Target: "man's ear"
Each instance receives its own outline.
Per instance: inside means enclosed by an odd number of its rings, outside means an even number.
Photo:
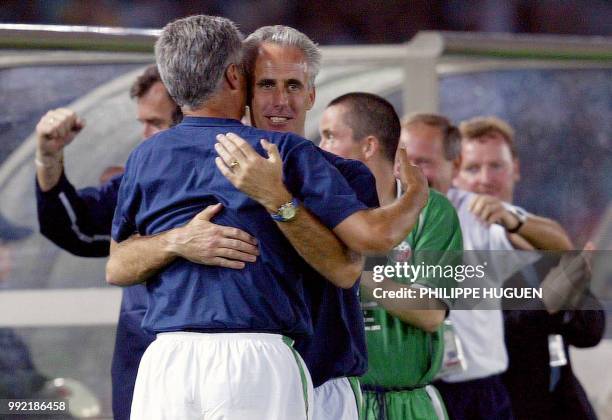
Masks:
[[[316,90],[314,86],[310,88],[308,94],[309,102],[306,108],[307,110],[311,110],[315,102],[316,96]]]
[[[381,148],[381,144],[378,138],[374,136],[370,135],[365,138],[363,148],[363,154],[366,160],[374,157],[378,153]]]
[[[241,85],[243,76],[240,68],[234,63],[231,63],[227,68],[224,75],[227,83],[232,90],[239,90],[243,88]]]

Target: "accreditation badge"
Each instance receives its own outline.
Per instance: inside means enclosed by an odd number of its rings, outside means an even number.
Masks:
[[[567,365],[568,362],[564,344],[563,338],[560,334],[548,335],[549,354],[550,356],[549,363],[550,367],[558,367],[562,366]]]
[[[447,376],[464,372],[467,368],[467,362],[464,355],[461,341],[457,335],[456,335],[452,321],[448,320],[444,321],[443,329],[444,351],[442,365],[440,370],[435,379],[443,378]]]

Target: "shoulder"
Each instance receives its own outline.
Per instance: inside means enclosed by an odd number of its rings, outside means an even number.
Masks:
[[[429,224],[433,222],[449,225],[459,226],[459,218],[456,209],[448,198],[438,191],[430,188],[428,201],[423,211],[423,216],[426,221]]]
[[[317,147],[318,152],[329,162],[339,170],[347,179],[352,178],[357,178],[363,176],[371,177],[372,175],[367,166],[361,161],[350,159],[346,159],[321,149],[322,148]]]
[[[287,132],[276,132],[263,130],[249,126],[244,126],[244,127],[239,134],[245,137],[245,140],[252,142],[253,145],[259,146],[259,139],[265,139],[269,142],[275,144],[279,150],[279,152],[283,158],[287,155],[303,149],[306,151],[312,149],[318,149],[311,141],[293,133]]]
[[[452,188],[447,192],[446,196],[457,210],[461,209],[460,208],[468,205],[474,194],[470,192],[456,188]]]
[[[128,160],[126,167],[129,166],[129,163],[142,158],[145,156],[149,155],[155,151],[160,149],[164,144],[168,144],[167,140],[173,135],[168,132],[175,129],[171,128],[160,132],[143,141],[137,146],[133,149],[129,155]]]
[[[456,212],[454,206],[448,198],[438,191],[430,188],[429,193],[429,197],[428,201],[427,206],[438,211],[456,215]]]

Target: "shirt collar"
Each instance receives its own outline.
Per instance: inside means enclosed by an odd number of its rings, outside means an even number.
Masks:
[[[224,126],[244,126],[239,120],[233,119],[203,117],[185,116],[182,121],[180,125],[193,126],[205,127]]]

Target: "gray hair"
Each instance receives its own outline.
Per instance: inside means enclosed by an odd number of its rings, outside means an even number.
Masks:
[[[177,104],[194,109],[200,108],[202,104],[218,91],[221,85],[225,71],[231,63],[241,66],[242,40],[242,35],[233,22],[225,18],[202,15],[198,15],[176,20],[166,25],[155,45],[156,60],[162,80],[171,96]]]
[[[274,26],[265,26],[258,29],[248,36],[244,43],[244,67],[251,81],[254,70],[255,63],[259,46],[264,43],[271,43],[283,46],[292,46],[297,48],[302,51],[306,59],[310,87],[314,87],[315,79],[319,72],[321,64],[321,52],[317,45],[307,36],[301,32],[291,27],[280,25]]]

